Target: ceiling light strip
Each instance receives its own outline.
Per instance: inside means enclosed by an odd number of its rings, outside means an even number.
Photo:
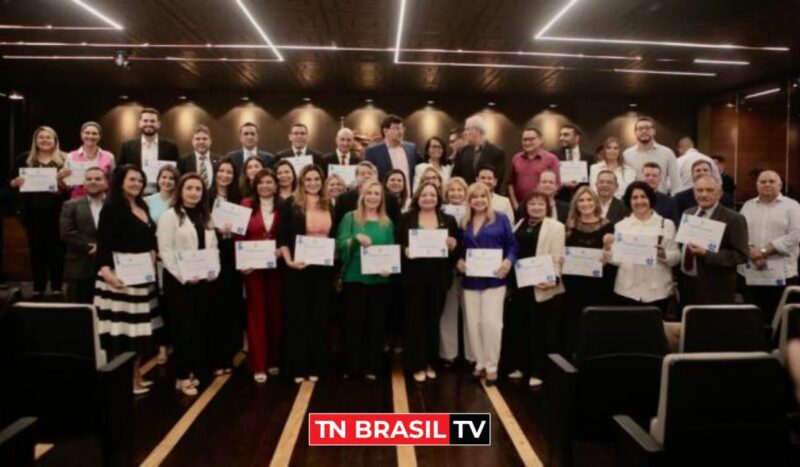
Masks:
[[[123,26],[98,10],[94,7],[90,5],[82,0],[72,0],[72,4],[73,3],[79,6],[112,27],[117,30],[124,30]]]
[[[253,26],[265,42],[271,49],[278,59],[278,61],[284,62],[284,58],[277,49],[274,45],[271,40],[242,1],[243,0],[235,0],[237,4]]]
[[[780,92],[782,88],[778,87],[762,91],[757,92],[744,96],[744,99],[751,99],[776,93]]]
[[[549,66],[527,65],[515,64],[493,63],[452,62],[426,61],[401,61],[396,64],[405,65],[432,66],[449,66],[462,67],[485,68],[514,69],[530,69],[553,70],[566,70],[571,68],[560,66]]]
[[[639,69],[614,69],[613,71],[618,73],[641,74],[667,75],[682,76],[714,77],[717,73],[703,72],[682,71],[676,70],[661,70]]]
[[[113,60],[114,56],[98,56],[82,55],[78,56],[66,55],[4,55],[1,57],[5,60],[109,60]]]
[[[552,18],[534,37],[534,39],[540,39],[554,24],[576,4],[577,4],[579,0],[570,0],[568,4],[566,5],[560,10]]]
[[[277,58],[235,58],[223,57],[213,58],[181,57],[167,56],[165,57],[129,57],[129,61],[165,61],[188,62],[242,62],[246,63],[250,62],[257,63],[278,62]],[[74,60],[78,61],[82,60],[93,61],[113,60],[116,57],[109,55],[102,55],[98,56],[88,55],[3,55],[2,58],[6,60]]]
[[[400,0],[400,9],[398,18],[398,22],[395,45],[394,54],[394,63],[398,64],[400,62],[399,58],[400,54],[400,50],[402,35],[405,19],[406,6],[407,0]]]
[[[7,24],[0,24],[0,30],[53,30],[76,31],[112,31],[117,30],[116,28],[107,26],[65,26],[43,25],[29,25]]]
[[[729,60],[707,59],[694,59],[694,63],[700,64],[721,65],[746,66],[751,64],[747,61]]]

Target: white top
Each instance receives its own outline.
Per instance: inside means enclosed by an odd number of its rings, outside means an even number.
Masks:
[[[258,151],[257,147],[253,147],[252,149],[247,149],[246,147],[242,147],[243,155],[242,159],[243,161],[248,159],[249,157],[258,156]]]
[[[181,276],[177,259],[177,251],[192,251],[198,249],[198,239],[195,227],[186,215],[183,222],[179,224],[178,216],[174,209],[168,209],[159,219],[157,231],[158,250],[164,266],[177,280],[183,284],[187,281]],[[214,250],[217,254],[213,255],[217,261],[216,270],[219,271],[219,262],[217,237],[212,227],[207,226],[205,230],[205,250]]]
[[[665,249],[665,259],[658,259],[653,267],[629,264],[617,264],[619,266],[614,288],[615,293],[628,298],[646,303],[664,299],[672,295],[673,286],[672,269],[680,260],[680,251],[674,240],[676,229],[672,221],[664,218],[653,211],[652,216],[646,221],[641,221],[632,214],[619,222],[615,226],[615,232],[662,236],[660,244]]]
[[[493,194],[492,197],[491,207],[495,212],[499,212],[504,214],[508,218],[510,223],[513,225],[515,221],[514,209],[509,198],[498,194]]]
[[[680,178],[678,174],[676,157],[672,150],[665,146],[655,143],[649,151],[641,151],[638,144],[628,148],[623,153],[623,157],[626,163],[635,170],[637,177],[641,177],[644,164],[648,162],[656,162],[661,168],[662,178],[659,186],[658,191],[665,193],[676,193],[681,191],[682,186]]]
[[[147,141],[144,135],[142,135],[141,140],[141,162],[143,166],[145,161],[151,162],[151,165],[155,165],[157,160],[159,156],[158,151],[158,135],[155,136],[152,143]]]
[[[264,226],[266,231],[268,232],[271,230],[274,220],[274,198],[266,200],[260,198],[260,207]]]
[[[407,156],[404,148],[402,144],[393,147],[387,143],[387,149],[389,153],[392,166],[393,169],[397,169],[403,172],[405,176],[407,188],[411,191],[411,174]]]
[[[421,163],[415,166],[415,170],[413,191],[416,192],[421,180],[423,174],[429,167],[433,167],[431,163],[425,162],[426,163]],[[451,176],[453,165],[443,165],[440,170],[437,170],[442,179],[442,187],[446,186]]]
[[[105,199],[104,195],[96,199],[88,195],[88,198],[90,209],[94,222],[96,229],[99,221],[99,216],[102,209],[104,205]]]
[[[618,187],[615,193],[615,197],[622,198],[629,184],[636,180],[636,171],[628,165],[622,165],[613,170],[609,169],[605,161],[601,161],[591,165],[589,171],[590,187],[596,191],[596,181],[599,173],[606,170],[611,170],[615,175],[617,177]]]
[[[717,166],[714,160],[694,148],[690,148],[685,154],[677,158],[677,164],[679,176],[682,184],[682,190],[683,190],[693,187],[692,170],[692,165],[697,161],[702,160],[710,164],[712,170],[712,174],[721,184],[721,177]]]
[[[747,201],[743,206],[740,212],[746,219],[748,228],[749,244],[757,248],[761,248],[768,243],[772,243],[779,257],[783,257],[785,275],[787,279],[798,275],[797,265],[800,239],[800,205],[797,201],[779,194],[777,198],[770,203],[761,202],[758,197]],[[738,265],[739,274],[744,274],[744,265]]]

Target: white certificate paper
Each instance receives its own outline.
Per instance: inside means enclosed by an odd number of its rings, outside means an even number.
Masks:
[[[276,242],[273,240],[264,240],[260,241],[242,241],[236,242],[235,256],[236,266],[236,270],[255,269],[273,269],[277,267],[276,248]]]
[[[561,161],[559,165],[560,167],[560,175],[561,183],[577,182],[580,183],[588,183],[588,170],[586,161]]]
[[[148,181],[148,184],[157,184],[157,179],[158,173],[162,167],[167,166],[171,166],[175,167],[177,166],[176,162],[172,161],[160,160],[153,160],[145,158],[142,162],[142,169]]]
[[[572,275],[598,278],[602,278],[603,274],[603,265],[602,261],[603,253],[603,249],[595,249],[576,247],[565,247],[565,260],[562,266],[562,275]]]
[[[19,168],[19,175],[25,180],[19,190],[21,192],[49,192],[53,193],[58,191],[57,172],[56,168],[48,167],[50,168]]]
[[[356,165],[344,165],[332,164],[328,166],[328,175],[337,175],[342,178],[346,187],[354,187],[356,184]]]
[[[212,214],[212,219],[215,227],[221,229],[227,224],[231,224],[233,233],[240,235],[244,235],[251,217],[252,209],[237,204],[231,203],[221,198],[217,198],[214,202]]]
[[[740,269],[743,273],[747,286],[782,286],[786,285],[784,258],[767,259],[767,268],[763,270],[756,269],[758,268],[748,260]]]
[[[296,156],[292,157],[286,158],[287,161],[291,163],[295,171],[296,177],[299,177],[302,169],[308,165],[313,164],[313,156]]]
[[[334,260],[335,241],[331,238],[313,237],[297,235],[296,239],[294,255],[294,261],[310,265],[333,266]]]
[[[441,206],[441,210],[445,213],[450,215],[454,217],[459,225],[464,217],[466,213],[466,205],[460,205],[446,204]]]
[[[216,263],[211,255],[217,254],[217,250],[202,249],[204,250],[192,250],[178,251],[176,254],[179,272],[185,280],[193,280],[214,279],[218,274]]]
[[[446,229],[409,229],[409,254],[410,258],[446,258],[448,255],[448,249],[446,243],[448,232]]]
[[[130,253],[121,253],[113,252],[114,267],[114,271],[118,278],[127,286],[140,285],[154,283],[156,278],[152,257],[149,252],[132,254]]]
[[[640,265],[652,267],[656,264],[657,256],[657,245],[658,237],[654,235],[644,235],[622,232],[617,232],[614,236],[614,242],[612,246],[612,261],[616,263],[625,264]]]
[[[501,266],[503,259],[503,253],[502,249],[467,249],[466,256],[466,275],[470,277],[496,277],[496,272]]]
[[[718,252],[723,234],[726,226],[724,223],[706,218],[701,218],[694,215],[683,214],[677,234],[675,238],[675,242],[686,244],[690,243],[703,247],[712,252]]]
[[[360,252],[361,266],[361,274],[382,274],[384,273],[397,274],[401,273],[400,249],[400,245],[377,245],[379,246],[362,247]]]
[[[67,160],[65,164],[66,168],[70,170],[71,174],[65,178],[65,183],[69,186],[80,186],[84,184],[85,180],[85,172],[90,168],[98,166],[92,161],[77,161]]]
[[[556,275],[554,261],[552,255],[542,255],[540,256],[530,257],[518,260],[515,264],[515,272],[518,288],[532,286],[542,283],[556,281]]]

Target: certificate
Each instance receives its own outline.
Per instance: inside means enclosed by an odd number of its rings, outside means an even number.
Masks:
[[[677,234],[674,242],[686,244],[691,243],[705,248],[709,251],[714,252],[718,251],[726,226],[724,223],[706,218],[701,218],[694,215],[683,214]]]
[[[763,270],[756,269],[758,268],[748,260],[740,269],[743,273],[747,286],[782,286],[786,285],[784,258],[767,259],[767,268]]]
[[[565,247],[565,260],[562,266],[562,275],[572,275],[599,278],[603,278],[603,262],[602,264],[603,253],[603,249],[596,249],[576,247]]]
[[[459,225],[464,217],[466,213],[466,205],[460,205],[446,204],[441,206],[441,210],[446,214],[448,214],[454,217]]]
[[[217,262],[213,258],[212,254],[217,254],[217,250],[204,249],[202,250],[193,250],[177,251],[176,256],[177,262],[180,275],[187,281],[190,280],[214,279],[217,275],[218,271],[216,266]]]
[[[446,258],[448,255],[448,249],[446,243],[448,232],[446,229],[409,229],[409,254],[410,258]]]
[[[571,182],[584,183],[588,183],[588,170],[586,161],[562,161],[560,164],[560,179],[562,184]]]
[[[162,167],[167,166],[171,166],[175,167],[177,166],[176,162],[172,161],[160,160],[153,160],[145,158],[142,162],[142,169],[148,181],[148,184],[156,184],[157,182],[158,173]],[[176,182],[177,185],[177,179]]]
[[[65,183],[69,186],[80,186],[84,184],[85,180],[85,172],[90,168],[97,167],[96,163],[92,161],[75,161],[67,160],[65,164],[66,168],[70,170],[71,174],[65,178]]]
[[[331,238],[313,237],[297,235],[296,239],[294,257],[295,262],[303,263],[310,265],[333,266],[334,260],[335,241]]]
[[[19,175],[24,179],[24,183],[20,187],[19,192],[49,192],[53,193],[58,191],[57,172],[57,168],[19,168]]]
[[[113,252],[114,267],[114,271],[117,277],[127,286],[140,285],[154,283],[156,279],[152,256],[149,252],[132,254]]]
[[[328,175],[337,175],[342,178],[346,187],[352,187],[356,185],[356,165],[344,165],[332,164],[328,166]]]
[[[251,217],[252,209],[233,203],[231,203],[221,198],[217,198],[214,202],[213,210],[211,216],[215,227],[222,230],[227,223],[232,226],[231,231],[239,235],[244,235]]]
[[[296,156],[284,159],[291,163],[294,169],[296,177],[299,178],[301,170],[305,167],[309,165],[313,164],[313,156]]]
[[[542,283],[556,281],[556,273],[552,255],[542,255],[518,260],[515,264],[515,272],[518,288],[532,286]]]
[[[236,266],[236,270],[255,269],[273,269],[277,267],[276,248],[276,242],[273,240],[265,240],[261,241],[242,241],[236,242],[235,256]]]
[[[381,274],[385,273],[398,274],[401,272],[400,249],[400,245],[382,245],[378,246],[361,247],[361,274]]]
[[[503,253],[502,249],[467,249],[466,256],[466,275],[470,277],[497,277],[496,272],[501,266],[503,259]]]
[[[641,265],[651,267],[656,264],[657,256],[657,247],[658,237],[653,235],[627,233],[625,232],[617,232],[614,236],[614,242],[612,246],[612,261],[616,263],[623,264]]]

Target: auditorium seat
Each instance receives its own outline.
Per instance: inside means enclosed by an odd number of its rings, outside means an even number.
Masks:
[[[4,371],[4,384],[0,386],[0,403],[4,417],[36,416],[40,423],[36,433],[46,437],[67,437],[93,433],[99,435],[104,465],[129,465],[132,430],[132,374],[135,355],[131,353],[123,354],[106,365],[104,353],[99,347],[96,331],[96,313],[94,307],[88,305],[20,302],[10,308],[0,322],[0,358]]]
[[[575,439],[610,440],[613,434],[612,415],[629,412],[638,421],[646,421],[656,413],[661,363],[667,349],[661,313],[657,307],[588,307],[582,313],[577,351],[572,362],[557,354],[550,354],[545,387],[545,405],[548,409],[548,437],[553,465],[568,466],[572,463],[572,444]]]
[[[787,389],[786,375],[776,358],[764,352],[671,354],[664,358],[657,415],[649,424],[649,432],[642,427],[647,425],[636,421],[626,414],[614,416],[617,430],[617,466],[652,466],[715,465],[753,465],[786,466],[789,443],[786,410]]]
[[[781,335],[781,330],[786,322],[785,317],[786,314],[784,308],[789,305],[795,305],[800,304],[800,286],[787,286],[784,290],[771,324],[772,332],[772,342],[778,347],[785,348],[785,336]]]
[[[5,466],[25,467],[34,465],[35,457],[35,436],[36,418],[32,417],[24,417],[15,421],[1,430],[0,431],[0,465]]]
[[[768,346],[764,330],[764,321],[760,309],[753,305],[707,305],[703,306],[687,306],[684,310],[682,320],[682,329],[679,346],[679,352],[683,353],[702,352],[744,352],[767,351]]]

